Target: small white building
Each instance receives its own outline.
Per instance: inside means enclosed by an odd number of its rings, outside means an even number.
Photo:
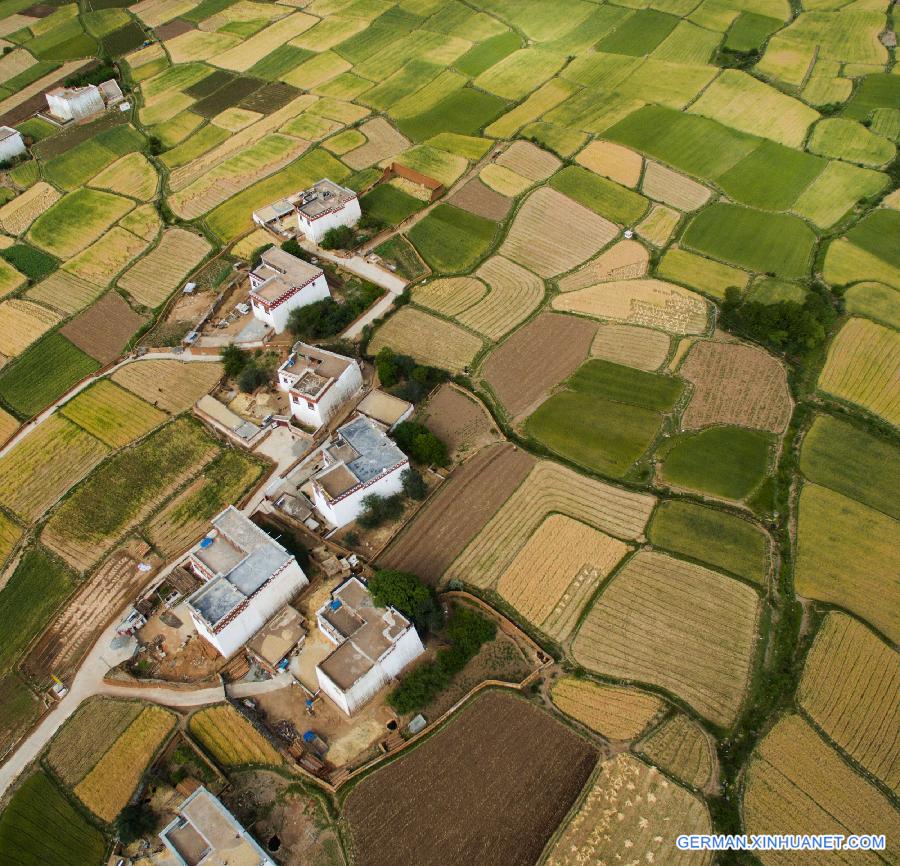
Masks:
[[[45,94],[51,119],[61,122],[77,121],[102,112],[122,101],[124,97],[118,84],[113,78],[98,85],[89,85],[82,87],[57,87]]]
[[[276,333],[281,333],[286,329],[289,315],[292,310],[330,297],[330,291],[322,270],[277,247],[272,247],[262,253],[260,264],[250,274],[250,299],[254,316],[274,329]]]
[[[279,369],[278,378],[279,387],[288,394],[293,416],[304,425],[317,429],[327,423],[347,401],[362,388],[363,382],[361,370],[356,360],[300,342],[294,345],[291,355]]]
[[[333,526],[342,527],[356,518],[363,511],[363,500],[372,493],[386,498],[402,490],[401,473],[410,466],[408,458],[380,427],[365,416],[358,415],[337,429],[332,439],[322,449],[321,453],[325,466],[312,479],[313,502],[320,514]]]
[[[187,565],[205,584],[185,600],[198,632],[227,659],[246,643],[295,595],[310,583],[294,557],[281,545],[235,508],[230,506],[212,520],[213,529],[190,552]]]
[[[424,647],[414,626],[395,608],[376,608],[365,584],[358,577],[351,577],[334,591],[330,601],[317,611],[317,623],[320,630],[337,647],[315,667],[320,689],[349,716],[401,673],[411,662],[424,653]]]
[[[355,225],[361,217],[361,210],[356,193],[327,179],[321,179],[308,189],[298,192],[253,212],[253,222],[264,228],[269,228],[284,234],[296,229],[318,245],[328,230],[338,227]]]
[[[2,163],[13,160],[26,153],[26,147],[22,136],[20,132],[12,127],[4,126],[0,126],[0,163]]]
[[[270,866],[277,866],[234,817],[213,794],[201,786],[186,798],[179,809],[177,817],[164,827],[159,836],[167,851],[169,856],[159,860],[160,866]]]

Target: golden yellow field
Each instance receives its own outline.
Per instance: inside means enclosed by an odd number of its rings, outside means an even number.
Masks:
[[[148,201],[156,196],[159,179],[155,169],[142,153],[131,153],[122,157],[93,178],[89,185],[97,188],[104,189],[144,201]]]
[[[618,488],[580,475],[572,470],[550,461],[540,461],[525,480],[448,569],[444,579],[460,579],[480,587],[493,587],[521,548],[550,514],[560,513],[614,536],[628,540],[641,538],[656,501],[653,496]]]
[[[168,415],[107,379],[102,379],[62,406],[60,413],[111,447],[121,448],[143,435],[166,420]]]
[[[697,334],[705,332],[708,316],[707,304],[699,295],[680,286],[655,279],[636,279],[623,281],[609,282],[560,295],[553,299],[552,305],[554,309],[582,314],[595,318],[616,320],[631,324],[660,328],[674,334]]]
[[[649,213],[635,228],[636,234],[658,247],[663,247],[668,241],[681,218],[681,213],[667,206],[654,204]]]
[[[208,393],[222,377],[224,370],[219,362],[184,362],[172,360],[158,359],[132,362],[117,370],[112,376],[112,380],[152,404],[168,412],[176,414],[190,408],[202,396]]]
[[[544,181],[551,176],[561,165],[559,158],[529,142],[518,140],[511,145],[496,159],[496,164],[506,168],[534,182]]]
[[[257,112],[252,111],[236,107],[232,107],[217,115],[214,119],[215,125],[232,132],[237,132],[243,129],[261,119],[263,115]]]
[[[759,745],[750,760],[744,784],[742,808],[746,833],[800,834],[811,833],[868,834],[886,834],[888,849],[881,853],[829,852],[827,862],[844,866],[872,866],[896,862],[900,853],[896,833],[896,811],[886,797],[860,776],[798,715],[788,715],[780,720]],[[822,851],[787,851],[783,852],[762,852],[758,855],[765,866],[823,866]]]
[[[27,282],[27,278],[6,261],[0,258],[0,297],[3,297],[17,290]]]
[[[139,16],[144,23],[150,27],[155,27],[183,14],[192,8],[194,4],[189,0],[142,0],[130,9],[135,15]]]
[[[591,356],[648,371],[658,370],[667,357],[670,346],[670,338],[660,331],[624,324],[600,323],[591,348]]]
[[[14,299],[0,302],[0,352],[9,358],[20,353],[64,318],[58,313],[46,307],[28,300]]]
[[[544,278],[555,276],[578,266],[615,238],[618,233],[617,226],[549,187],[541,187],[529,196],[516,215],[500,251],[505,256],[521,264]]]
[[[832,611],[825,618],[809,653],[796,700],[828,737],[866,769],[896,793],[900,787],[900,764],[895,738],[886,734],[900,729],[900,656],[861,623],[842,612]]]
[[[191,30],[166,41],[166,48],[173,63],[183,63],[213,59],[233,47],[240,41],[238,37],[232,34],[210,32],[202,30]]]
[[[679,713],[670,718],[661,726],[639,744],[638,751],[652,763],[671,774],[689,786],[698,789],[704,788],[709,782],[716,763],[715,753],[710,738],[698,725],[683,714]]]
[[[590,599],[602,581],[629,550],[625,543],[561,514],[551,514],[538,528],[519,551],[498,581],[497,592],[526,619],[557,641],[563,641],[569,636],[584,606]]]
[[[371,353],[376,354],[384,346],[388,346],[398,353],[411,356],[421,363],[433,365],[457,373],[462,373],[482,347],[481,339],[457,326],[416,309],[404,307],[377,330],[371,342]]]
[[[649,253],[643,245],[632,239],[623,239],[579,269],[561,278],[558,282],[561,292],[568,292],[589,287],[603,282],[634,279],[642,277],[646,274],[649,262]]]
[[[149,242],[116,225],[97,241],[65,264],[63,270],[100,287],[104,288],[135,258],[147,248]]]
[[[190,272],[195,269],[211,250],[209,242],[201,236],[181,228],[167,228],[158,245],[128,270],[118,281],[118,285],[139,303],[151,308],[159,306]]]
[[[256,249],[268,243],[272,243],[272,236],[267,232],[261,229],[255,229],[254,231],[236,243],[232,249],[233,254],[237,257],[245,259],[249,258]]]
[[[20,425],[19,421],[7,411],[0,409],[0,444],[4,443],[12,437]]]
[[[486,135],[498,138],[510,138],[525,124],[539,119],[547,112],[572,95],[576,88],[574,84],[558,78],[553,78],[540,87],[521,103],[492,123],[485,130]]]
[[[59,192],[49,184],[43,181],[39,181],[2,207],[0,207],[0,229],[11,235],[19,235],[26,231],[35,219],[50,208],[61,197]]]
[[[119,226],[149,242],[155,239],[159,233],[161,226],[160,216],[154,205],[148,204],[136,208],[120,220]]]
[[[644,174],[641,187],[643,193],[653,199],[664,203],[683,211],[691,211],[703,206],[709,199],[712,193],[705,186],[654,161],[648,161]]]
[[[104,291],[104,287],[80,277],[63,268],[58,270],[26,292],[26,297],[52,306],[64,313],[71,315],[86,307]],[[89,247],[86,254],[95,247]],[[97,242],[102,246],[104,240]]]
[[[203,710],[192,716],[189,725],[189,731],[221,767],[233,767],[245,764],[262,764],[279,765],[283,763],[282,757],[272,745],[236,710],[230,705],[222,705]]]
[[[0,512],[0,565],[5,563],[10,554],[17,545],[23,534],[23,530],[10,518],[4,513]]]
[[[716,724],[724,726],[732,724],[740,709],[756,653],[756,631],[760,603],[756,592],[745,584],[708,569],[653,551],[643,550],[625,564],[606,587],[580,627],[571,647],[575,660],[588,669],[613,678],[652,684],[672,692]]]
[[[489,187],[502,195],[509,197],[515,197],[534,185],[533,181],[503,166],[492,163],[483,168],[479,174],[480,179]]]
[[[665,709],[665,702],[654,695],[631,687],[606,684],[564,676],[553,684],[551,691],[552,702],[563,712],[605,737],[615,740],[631,740],[639,736]]]
[[[830,346],[826,362],[818,381],[819,390],[858,405],[896,426],[900,424],[900,389],[896,386],[900,378],[900,335],[894,330],[865,319],[854,317],[845,323]]]
[[[112,822],[131,797],[147,766],[174,726],[177,718],[171,713],[155,705],[144,709],[84,778],[73,790],[77,797],[96,815],[104,821]]]
[[[702,799],[669,780],[655,768],[648,766],[631,754],[619,754],[600,765],[573,815],[549,847],[543,866],[584,866],[588,864],[664,864],[668,866],[708,866],[712,861],[712,852],[678,850],[674,841],[680,834],[703,834],[711,832],[712,825],[708,810]]]
[[[488,291],[487,287],[479,280],[471,276],[446,278],[428,281],[414,286],[412,290],[412,299],[415,303],[446,316],[455,316],[477,303]]]
[[[376,117],[362,124],[358,130],[367,137],[367,143],[342,156],[342,161],[355,170],[360,170],[393,157],[407,149],[410,145],[409,141],[397,131],[382,117]]]
[[[630,188],[635,188],[639,180],[643,163],[641,155],[627,147],[607,141],[593,141],[577,154],[574,161],[598,174]]]

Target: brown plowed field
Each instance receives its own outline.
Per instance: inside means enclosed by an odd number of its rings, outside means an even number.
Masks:
[[[515,334],[489,356],[483,368],[483,375],[506,410],[514,417],[524,414],[552,389],[575,371],[588,356],[598,324],[579,318],[551,313],[542,313]]]
[[[464,709],[449,725],[401,759],[366,777],[350,794],[344,805],[344,820],[348,823],[355,866],[393,866],[398,863],[414,863],[418,866],[470,866],[484,863],[493,866],[529,866],[537,861],[545,845],[578,796],[598,758],[592,746],[538,708],[514,696],[491,691]]]
[[[108,363],[117,358],[128,341],[146,319],[134,311],[117,292],[111,291],[83,313],[64,326],[61,330],[68,339],[85,352],[104,364]]]
[[[484,449],[459,468],[379,558],[378,566],[412,572],[429,581],[436,583],[450,564],[477,534],[528,474],[536,462],[531,456],[507,443],[501,443]]]
[[[478,400],[451,384],[446,382],[428,401],[424,408],[425,424],[427,428],[444,442],[454,459],[466,456],[468,453],[486,446],[497,440],[499,435],[493,420],[483,405]]]
[[[505,218],[512,206],[513,200],[493,190],[476,177],[467,183],[447,201],[453,205],[480,216],[499,222]]]

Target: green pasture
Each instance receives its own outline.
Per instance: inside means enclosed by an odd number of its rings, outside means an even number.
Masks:
[[[425,60],[412,59],[387,79],[369,90],[358,99],[361,104],[380,110],[387,110],[402,99],[414,93],[424,87],[437,77],[441,71],[441,66]]]
[[[803,303],[808,293],[807,289],[800,284],[771,277],[762,277],[755,281],[748,293],[748,299],[762,304],[773,304],[783,302]]]
[[[24,734],[40,714],[42,706],[19,674],[12,672],[0,678],[0,748],[5,749],[13,745],[20,735]],[[3,863],[3,849],[0,847],[0,863]],[[0,844],[2,842],[4,832],[0,829]],[[0,813],[0,828],[2,828],[3,819]]]
[[[747,273],[731,266],[706,258],[676,247],[670,247],[663,256],[657,268],[657,272],[659,276],[698,290],[719,300],[723,300],[728,287],[735,286],[742,289],[746,285],[748,277]]]
[[[494,36],[475,45],[459,58],[454,65],[461,72],[473,78],[479,75],[515,51],[522,47],[521,39],[516,33],[509,31]]]
[[[394,264],[399,274],[410,281],[414,281],[426,275],[427,270],[410,242],[402,235],[397,235],[375,248],[375,253],[384,260]]]
[[[597,50],[608,53],[629,55],[639,57],[651,52],[671,33],[679,22],[679,17],[651,9],[640,9],[626,19],[610,34],[597,43]]]
[[[360,199],[360,204],[363,214],[373,217],[386,224],[396,226],[412,215],[426,206],[426,202],[416,198],[389,184],[381,184]]]
[[[878,209],[871,212],[850,229],[846,236],[854,245],[887,263],[897,266],[900,261],[900,211],[887,209]]]
[[[858,122],[844,118],[825,118],[814,126],[808,145],[811,152],[825,156],[874,167],[880,167],[892,161],[896,155],[897,149],[893,142],[874,133]]]
[[[533,122],[524,126],[521,131],[521,136],[533,141],[543,148],[555,153],[564,158],[568,158],[583,147],[587,140],[587,134],[566,127],[544,122]]]
[[[723,44],[726,49],[738,52],[748,52],[760,49],[765,43],[770,35],[784,26],[784,21],[764,15],[744,10],[734,21],[728,30]]]
[[[231,133],[211,123],[194,132],[184,141],[160,156],[160,160],[167,168],[172,169],[182,166],[215,147],[229,137]]]
[[[900,293],[895,289],[877,282],[866,282],[857,284],[844,291],[844,301],[847,311],[884,323],[896,329],[900,329]]]
[[[36,281],[48,276],[58,268],[58,262],[52,256],[26,244],[15,244],[0,251],[0,257],[5,260],[30,279]]]
[[[417,142],[426,140],[441,133],[455,133],[463,135],[471,135],[479,132],[506,110],[508,103],[499,97],[467,87],[456,91],[431,108],[421,113],[398,120],[397,125],[401,132],[412,140]]]
[[[255,77],[272,81],[277,80],[311,57],[315,53],[307,49],[295,47],[288,43],[277,48],[249,69],[248,74]]]
[[[827,228],[835,224],[851,210],[858,201],[874,196],[886,187],[890,181],[886,174],[835,160],[828,163],[822,172],[799,197],[793,205],[792,210],[822,228]]]
[[[492,244],[496,231],[496,224],[492,221],[467,212],[448,204],[439,204],[423,219],[410,229],[408,237],[424,260],[435,270],[447,273],[463,272],[471,269],[486,253]]]
[[[28,188],[38,181],[40,177],[40,166],[37,160],[33,159],[19,164],[9,171],[9,176],[17,186],[24,188]]]
[[[32,224],[27,236],[35,245],[60,258],[69,258],[98,238],[120,218],[135,206],[133,202],[120,196],[94,189],[78,189],[62,198]]]
[[[646,372],[600,359],[592,359],[583,364],[566,382],[568,389],[614,401],[633,405],[660,412],[668,412],[674,408],[683,391],[683,382],[675,377]]]
[[[900,76],[894,74],[879,72],[863,78],[851,97],[841,111],[841,116],[852,119],[862,121],[868,119],[873,111],[878,108],[895,108],[900,102]]]
[[[550,186],[598,214],[618,224],[627,226],[635,223],[645,214],[649,206],[649,202],[645,197],[610,180],[579,166],[567,166],[550,179]]]

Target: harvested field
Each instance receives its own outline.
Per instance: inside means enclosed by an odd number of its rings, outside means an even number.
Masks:
[[[725,727],[733,723],[740,710],[756,653],[756,633],[759,605],[757,593],[742,583],[705,568],[645,549],[632,558],[605,588],[576,635],[572,645],[573,656],[582,665],[605,676],[648,683],[672,692],[714,723]]]
[[[494,586],[527,541],[550,514],[562,514],[587,524],[601,531],[627,540],[642,539],[645,526],[655,503],[654,497],[625,490],[580,475],[572,470],[550,461],[540,461],[447,571],[447,580],[456,578],[483,588]]]
[[[144,201],[148,201],[155,197],[159,183],[158,173],[142,153],[130,153],[115,162],[91,180],[91,187],[104,189]]]
[[[643,161],[640,154],[621,145],[606,141],[593,141],[577,154],[575,161],[586,168],[600,175],[633,189],[637,186],[640,177]]]
[[[351,168],[357,171],[391,158],[401,153],[410,147],[410,143],[402,134],[397,131],[383,118],[377,117],[365,122],[359,127],[359,131],[366,136],[367,143],[342,156],[342,161]]]
[[[432,365],[456,373],[462,373],[471,363],[482,347],[481,339],[457,326],[410,307],[404,307],[388,319],[376,332],[369,346],[370,354],[375,355],[384,346],[388,346],[398,353],[411,356],[421,363]]]
[[[121,448],[148,432],[165,421],[168,415],[107,379],[101,379],[80,393],[62,407],[59,413],[114,449]]]
[[[819,390],[839,398],[856,404],[896,426],[900,425],[900,390],[896,387],[900,378],[900,336],[896,331],[865,319],[853,317],[844,324],[830,346],[826,362],[818,381]]]
[[[499,250],[502,254],[532,270],[544,278],[552,277],[578,266],[615,238],[618,233],[618,227],[553,189],[543,187],[531,194],[516,214],[506,239]]]
[[[712,193],[705,186],[654,161],[648,161],[644,174],[641,189],[644,194],[655,200],[672,206],[682,211],[692,211],[702,207],[709,199]]]
[[[653,205],[649,213],[635,228],[636,234],[658,247],[664,247],[670,238],[681,218],[681,214],[674,209],[661,205]]]
[[[252,764],[282,765],[283,759],[277,750],[229,703],[200,711],[191,717],[188,731],[212,757],[220,767],[229,768]]]
[[[11,357],[19,354],[62,320],[62,316],[49,308],[28,300],[16,299],[0,302],[0,353]]]
[[[560,643],[569,637],[583,609],[602,582],[630,549],[625,543],[561,514],[550,514],[529,538],[497,582],[497,592],[525,618],[556,641]]]
[[[356,866],[388,866],[397,862],[415,862],[420,866],[450,866],[489,862],[495,866],[517,866],[534,863],[590,775],[598,757],[587,743],[544,712],[514,696],[495,691],[483,694],[464,708],[447,726],[400,759],[365,777],[351,792],[344,804],[344,817],[349,826],[350,844]],[[422,784],[428,786],[429,797],[421,797]],[[431,828],[426,837],[421,834],[422,826]]]
[[[420,410],[421,417],[427,428],[446,444],[453,459],[460,459],[499,439],[499,434],[490,415],[480,401],[463,390],[445,382]]]
[[[134,202],[114,194],[92,189],[82,188],[66,195],[33,222],[28,234],[29,239],[39,247],[62,259],[69,258],[89,246],[130,210],[134,207]]]
[[[536,464],[533,457],[507,443],[486,447],[461,466],[418,513],[414,519],[378,559],[379,566],[411,572],[436,585],[450,565],[515,490]]]
[[[701,727],[679,712],[670,718],[658,729],[640,743],[637,750],[652,763],[671,774],[690,787],[701,790],[709,783],[716,765],[716,757],[711,739]]]
[[[646,274],[649,262],[649,254],[646,248],[638,242],[630,239],[626,239],[619,242],[582,267],[560,279],[558,283],[561,292],[567,292],[589,287],[603,282],[634,279],[642,277]]]
[[[119,357],[124,347],[135,333],[145,322],[146,318],[135,312],[118,293],[111,291],[90,308],[65,325],[61,331],[72,343],[104,365]]]
[[[630,687],[600,683],[565,675],[553,684],[551,694],[553,702],[560,710],[592,730],[609,739],[622,741],[636,739],[666,708],[665,702],[656,696]]]
[[[135,258],[147,249],[148,241],[137,236],[117,225],[93,244],[71,259],[64,266],[65,271],[98,287],[104,288]]]
[[[55,415],[39,426],[0,459],[0,503],[29,522],[35,520],[71,487],[87,474],[110,450],[94,437],[89,435],[61,416]]]
[[[743,290],[749,281],[749,275],[746,271],[691,253],[672,245],[665,253],[657,268],[658,275],[695,288],[719,300],[724,300],[726,289],[731,285]]]
[[[777,359],[758,347],[740,344],[699,341],[693,347],[680,369],[680,375],[695,386],[681,422],[683,429],[695,429],[718,424],[730,424],[766,430],[779,434],[785,431],[793,409],[785,371]]]
[[[317,18],[302,12],[297,12],[275,22],[249,38],[241,40],[238,44],[215,57],[213,61],[216,65],[229,70],[244,72],[265,58],[272,52],[317,23]]]
[[[543,312],[489,355],[482,369],[483,376],[502,405],[511,416],[517,417],[527,413],[544,395],[574,372],[587,357],[597,327],[593,323],[573,317]],[[535,354],[545,359],[541,365],[534,365]]]
[[[508,198],[514,198],[534,185],[532,181],[504,167],[491,162],[479,172],[479,179],[493,191]]]
[[[672,782],[657,770],[629,754],[620,754],[602,764],[575,812],[551,846],[544,861],[545,866],[580,866],[587,863],[636,863],[645,859],[649,863],[661,862],[669,866],[706,866],[712,862],[712,852],[682,851],[675,847],[675,839],[680,834],[711,833],[712,825],[707,808],[702,799]]]
[[[628,366],[647,371],[655,371],[660,368],[668,355],[670,344],[670,338],[660,331],[624,324],[602,323],[597,326],[596,334],[590,350],[591,357],[600,358],[618,364]]]
[[[54,737],[49,748],[46,759],[48,764],[66,785],[73,786],[82,780],[97,762],[124,732],[145,707],[140,701],[121,700],[105,697],[93,697],[84,702]]]
[[[154,205],[148,204],[139,206],[124,217],[119,223],[120,227],[136,235],[149,243],[155,239],[159,233],[161,226],[160,217]]]
[[[487,294],[488,290],[484,283],[472,276],[462,276],[434,280],[412,287],[412,300],[417,304],[446,316],[455,316],[472,306]]]
[[[74,793],[93,813],[106,822],[112,822],[131,797],[146,768],[176,723],[175,714],[156,706],[152,706],[144,709],[74,789]]]
[[[896,810],[887,798],[850,768],[826,742],[799,715],[788,715],[781,719],[760,743],[750,759],[745,778],[742,805],[743,823],[747,833],[795,833],[886,834],[887,850],[883,852],[830,852],[828,861],[843,866],[872,866],[895,862],[900,854],[893,831],[896,826]],[[822,852],[806,851],[776,852],[762,852],[758,857],[765,866],[822,866]]]
[[[111,376],[112,380],[156,406],[175,415],[190,408],[201,397],[209,392],[223,376],[223,368],[219,362],[185,362],[170,360],[139,360],[122,367]]]
[[[490,293],[455,317],[462,323],[496,341],[527,317],[539,306],[544,296],[544,283],[538,277],[511,261],[500,256],[494,256],[483,263],[475,274],[490,287]]]
[[[559,158],[529,142],[523,141],[514,141],[497,159],[495,163],[513,172],[534,182],[543,181],[550,177],[561,165]]]
[[[70,315],[86,307],[103,292],[103,287],[81,278],[65,270],[59,270],[27,291],[26,297],[51,305],[62,312]]]
[[[448,199],[449,203],[469,212],[497,222],[502,221],[506,217],[513,205],[513,200],[492,190],[478,179],[474,178],[467,183]]]
[[[0,208],[0,229],[11,235],[18,236],[25,232],[36,219],[60,199],[60,193],[49,184],[43,181],[39,181],[28,189]]]

